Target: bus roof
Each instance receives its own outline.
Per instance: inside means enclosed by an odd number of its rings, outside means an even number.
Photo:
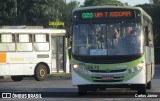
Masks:
[[[65,35],[66,31],[65,29],[0,29],[0,34],[10,33],[15,34],[20,34],[18,33],[24,34],[22,33],[27,34],[44,34],[48,33],[52,35]]]
[[[143,15],[147,17],[151,22],[152,20],[153,19],[149,16],[151,15],[149,15],[140,7],[124,6],[115,6],[107,5],[105,6],[95,6],[83,7],[77,8],[73,10],[73,12],[78,11],[84,10],[95,9],[100,9],[111,8],[124,9],[131,9],[140,10]]]

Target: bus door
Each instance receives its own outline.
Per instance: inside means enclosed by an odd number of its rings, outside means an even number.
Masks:
[[[64,50],[65,42],[64,44],[65,40],[64,42],[64,36],[53,36],[51,37],[51,41],[52,55],[52,72],[58,72],[56,73],[63,72],[64,72],[65,63],[64,65],[65,62],[63,61],[65,60],[64,58],[65,54],[64,56]]]
[[[152,73],[153,70],[151,69],[153,68],[152,65],[152,54],[153,56],[152,51],[152,46],[153,44],[152,43],[151,32],[148,26],[146,27],[145,27],[146,41],[146,51],[145,49],[146,55],[146,69],[147,77],[147,81],[148,83],[151,79],[153,74]]]

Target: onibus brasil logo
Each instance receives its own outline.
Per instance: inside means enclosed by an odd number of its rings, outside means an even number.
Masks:
[[[7,99],[14,99],[14,98],[18,99],[16,98],[21,99],[25,98],[26,100],[26,98],[31,99],[29,98],[34,99],[38,99],[42,98],[41,94],[37,94],[33,93],[34,94],[28,93],[30,94],[24,93],[20,94],[22,93],[2,93],[2,98]]]

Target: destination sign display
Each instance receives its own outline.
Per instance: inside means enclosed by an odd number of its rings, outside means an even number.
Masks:
[[[88,12],[90,11],[86,12],[81,12],[81,19],[94,19],[109,18],[132,18],[133,16],[133,12],[129,10],[127,11],[93,11],[95,12],[92,11]]]

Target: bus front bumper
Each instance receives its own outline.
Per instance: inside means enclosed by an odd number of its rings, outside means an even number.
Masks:
[[[115,81],[117,82],[113,81],[108,81],[110,82],[106,81],[102,81],[102,80],[98,82],[95,82],[92,78],[88,79],[84,78],[75,71],[73,69],[72,74],[72,84],[73,86],[84,85],[103,85],[107,86],[108,84],[108,86],[113,85],[111,86],[118,85],[116,86],[120,85],[124,85],[129,86],[133,84],[135,85],[138,84],[146,84],[146,79],[145,70],[141,69],[143,70],[140,71],[134,76],[128,80],[124,81],[126,80],[120,81]],[[124,87],[119,87],[122,88]]]

